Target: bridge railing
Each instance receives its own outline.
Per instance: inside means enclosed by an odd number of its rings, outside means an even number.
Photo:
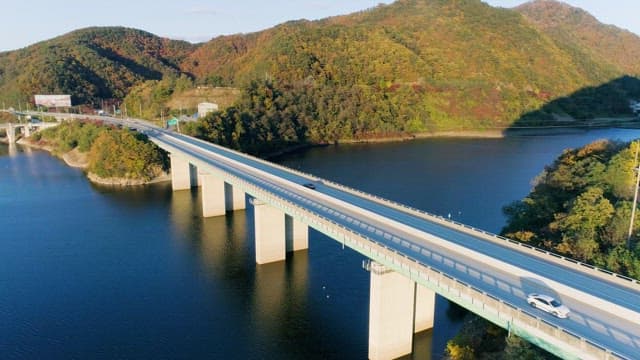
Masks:
[[[472,285],[464,282],[404,254],[362,233],[354,231],[316,212],[312,212],[299,206],[256,185],[226,172],[227,180],[248,193],[279,208],[338,241],[398,272],[403,273],[421,284],[430,288],[449,299],[466,307],[493,322],[531,340],[538,336],[544,337],[548,343],[564,348],[568,345],[572,348],[597,359],[615,359],[628,360],[623,356],[610,351],[606,347],[592,342],[568,330],[550,323],[506,301],[499,299]]]
[[[530,254],[539,255],[544,254],[563,261],[565,265],[573,267],[580,270],[587,270],[600,275],[607,275],[613,278],[623,280],[623,283],[636,285],[640,286],[640,280],[623,275],[589,264],[581,262],[572,258],[511,239],[450,219],[388,199],[318,177],[312,174],[306,173],[302,171],[275,164],[256,158],[256,159],[287,171],[296,173],[301,176],[309,178],[362,197],[368,198],[384,204],[393,206],[406,212],[419,214],[424,218],[441,223],[458,230],[462,229],[475,235],[481,234],[486,240],[492,240],[511,247],[516,247]]]
[[[495,240],[500,243],[507,246],[520,248],[528,253],[536,255],[544,254],[565,262],[565,265],[573,267],[582,270],[587,270],[599,274],[607,275],[625,281],[622,283],[640,285],[640,280],[635,279],[589,264],[543,249],[532,246],[528,244],[517,241],[453,220],[418,209],[387,199],[339,184],[322,180],[334,187],[340,188],[359,195],[405,210],[409,212],[417,213],[431,220],[446,224],[455,229],[462,230],[473,233],[473,235],[482,234],[484,239],[491,240]]]
[[[355,248],[360,248],[371,254],[373,258],[385,265],[406,274],[416,281],[431,288],[440,294],[457,303],[466,304],[466,307],[491,321],[512,331],[518,335],[525,336],[530,340],[537,335],[546,334],[546,341],[554,344],[559,347],[567,348],[561,344],[568,345],[581,353],[597,359],[626,359],[625,357],[610,351],[604,346],[592,342],[568,330],[550,323],[508,302],[499,299],[469,284],[427,265],[423,264],[372,239],[344,228],[341,229],[351,233],[357,237],[346,242],[355,244]],[[341,226],[328,220],[330,226]],[[356,239],[361,237],[364,241]],[[371,246],[372,242],[376,246]]]
[[[449,299],[466,307],[498,325],[526,338],[557,354],[587,354],[594,359],[626,359],[625,357],[608,350],[606,346],[592,342],[568,330],[550,323],[508,302],[497,298],[465,282],[451,276],[398,251],[363,233],[354,231],[343,225],[322,215],[321,210],[331,214],[330,209],[322,207],[315,211],[308,210],[268,190],[269,187],[281,191],[277,185],[262,181],[268,186],[261,186],[244,180],[223,170],[226,181],[243,190],[247,193],[280,209],[337,241],[394,270],[404,274],[415,281],[430,288]],[[366,224],[362,223],[369,232],[386,239],[392,239],[396,242],[409,242]],[[420,248],[415,245],[409,245],[413,248]]]
[[[545,255],[558,260],[566,266],[572,267],[578,270],[585,270],[589,271],[595,275],[605,275],[610,279],[622,280],[620,283],[635,286],[640,286],[640,280],[626,276],[589,264],[543,249],[539,248],[511,239],[440,216],[375,195],[318,177],[318,176],[295,169],[290,168],[261,159],[241,152],[197,139],[199,141],[252,160],[291,173],[307,178],[314,181],[319,181],[332,187],[346,191],[356,195],[374,200],[387,206],[391,206],[402,211],[419,215],[427,220],[438,222],[451,228],[464,231],[476,235],[482,235],[484,239],[498,243],[512,248],[516,248],[525,252],[536,256]]]
[[[352,234],[344,239],[344,243],[364,254],[397,271],[407,274],[416,281],[431,288],[435,291],[455,302],[465,304],[475,309],[478,314],[503,327],[512,328],[517,334],[522,335],[541,333],[546,334],[547,341],[555,343],[561,342],[579,350],[583,353],[599,359],[625,359],[625,357],[608,351],[606,347],[593,343],[566,329],[554,325],[508,302],[499,299],[471,285],[405,255],[367,236],[352,230],[324,217],[314,214],[316,224],[326,229],[339,228],[342,233]]]
[[[321,178],[305,172],[280,165],[231,149],[226,148],[199,139],[195,139],[198,141],[264,164],[317,181],[321,181],[336,188],[371,199],[383,204],[392,206],[403,211],[420,215],[428,220],[439,222],[455,229],[462,230],[473,233],[473,235],[481,234],[486,240],[493,241],[510,247],[519,249],[536,256],[545,255],[562,261],[564,265],[572,267],[579,270],[586,270],[598,275],[606,275],[613,279],[617,279],[622,280],[622,283],[640,286],[640,280],[635,279],[589,264],[543,249],[539,248],[480,229],[415,208],[375,195]]]

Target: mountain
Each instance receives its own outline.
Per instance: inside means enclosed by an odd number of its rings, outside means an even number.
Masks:
[[[164,39],[143,31],[119,27],[81,29],[16,51],[0,53],[0,95],[8,104],[24,101],[33,94],[44,94],[57,93],[72,94],[74,103],[90,103],[99,104],[100,99],[109,98],[123,98],[131,87],[145,80],[160,79],[167,75],[180,73],[179,63],[196,47],[186,42]]]
[[[119,28],[94,28],[81,30],[17,51],[0,54],[0,98],[9,101],[44,92],[71,92],[78,102],[95,102],[100,98],[112,97],[122,99],[130,92],[136,96],[128,101],[138,109],[143,102],[150,113],[160,113],[176,83],[185,84],[189,81],[144,82],[187,75],[196,85],[229,86],[270,92],[263,105],[246,98],[242,104],[261,107],[259,112],[270,118],[282,111],[314,141],[332,141],[339,138],[364,138],[430,131],[506,127],[523,120],[554,121],[555,117],[583,119],[603,115],[612,116],[629,114],[628,100],[640,99],[639,72],[640,37],[626,31],[602,24],[582,10],[552,1],[534,1],[514,9],[494,8],[478,0],[398,0],[392,4],[379,6],[357,13],[314,21],[292,21],[260,32],[217,37],[206,43],[196,45],[160,38],[138,30]],[[283,94],[276,109],[272,107],[272,94]],[[603,104],[596,108],[584,108],[584,104]],[[241,108],[244,113],[256,113],[255,109]],[[256,81],[271,83],[261,87]]]
[[[508,126],[524,116],[553,119],[547,111],[540,111],[548,101],[563,98],[566,108],[553,107],[555,111],[580,118],[603,115],[599,112],[576,112],[572,95],[585,88],[597,87],[624,76],[637,74],[634,63],[625,58],[622,52],[611,49],[640,47],[640,39],[635,35],[599,23],[591,16],[578,17],[571,23],[575,40],[560,37],[562,30],[553,31],[537,22],[527,9],[558,4],[544,1],[532,3],[514,10],[492,7],[478,0],[399,0],[394,3],[353,14],[316,21],[300,21],[290,22],[258,33],[218,37],[196,49],[182,64],[182,69],[196,77],[222,79],[226,84],[242,86],[252,79],[273,79],[286,85],[288,91],[307,92],[309,87],[321,87],[326,90],[315,94],[322,107],[339,119],[333,127],[348,128],[361,135],[374,130],[406,132],[501,126]],[[640,95],[623,89],[616,96],[616,103],[628,103],[629,98]],[[567,5],[560,5],[571,12],[585,13]],[[607,115],[620,115],[630,112],[627,106],[621,112]],[[583,33],[594,35],[583,41]],[[607,44],[617,38],[619,45]],[[594,103],[602,99],[590,98]]]
[[[552,0],[535,0],[514,8],[519,12],[536,28],[554,40],[558,46],[568,50],[571,54],[576,64],[581,65],[581,59],[586,59],[606,65],[610,69],[619,73],[638,76],[640,72],[640,38],[635,34],[629,31],[621,29],[611,25],[604,25],[586,11]]]

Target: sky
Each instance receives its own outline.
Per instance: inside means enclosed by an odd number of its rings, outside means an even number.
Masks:
[[[196,42],[203,42],[220,35],[259,31],[290,20],[305,19],[313,20],[335,15],[346,14],[373,7],[380,3],[391,3],[391,0],[183,0],[10,0],[4,3],[0,25],[0,51],[14,50],[82,28],[93,26],[124,26],[144,30],[160,36]],[[637,20],[640,8],[640,0],[563,0],[568,4],[585,9],[602,22],[620,27],[640,35],[640,24]],[[483,0],[493,6],[512,7],[521,4],[526,0]]]

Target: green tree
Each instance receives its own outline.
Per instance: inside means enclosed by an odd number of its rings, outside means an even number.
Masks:
[[[133,132],[112,130],[103,132],[99,135],[92,146],[88,156],[89,162],[89,170],[101,177],[107,178],[114,177],[129,179],[135,179],[150,180],[161,173],[163,166],[163,160],[155,145],[147,141],[143,135],[137,136]]]
[[[567,253],[572,255],[578,259],[584,261],[592,260],[599,251],[598,234],[609,222],[614,212],[614,209],[609,200],[604,197],[603,189],[596,187],[590,187],[583,193],[570,205],[568,214],[558,214],[556,220],[551,226],[562,233],[562,243],[557,246],[558,250],[563,253]]]

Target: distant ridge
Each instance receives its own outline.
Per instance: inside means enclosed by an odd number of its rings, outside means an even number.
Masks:
[[[589,13],[585,11],[554,0],[535,0],[516,7],[515,10],[523,14],[536,28],[556,41],[558,46],[573,49],[592,58],[596,61],[608,64],[615,68],[617,72],[636,76],[640,75],[640,37],[632,32],[610,25],[604,25]]]
[[[111,98],[123,98],[131,87],[144,80],[159,79],[169,74],[176,74],[180,72],[179,63],[196,47],[186,42],[164,39],[144,31],[120,27],[94,27],[74,31],[56,38],[38,43],[20,50],[0,53],[0,95],[8,104],[24,100],[33,93],[68,93],[73,95],[75,103],[99,103],[100,99]]]

